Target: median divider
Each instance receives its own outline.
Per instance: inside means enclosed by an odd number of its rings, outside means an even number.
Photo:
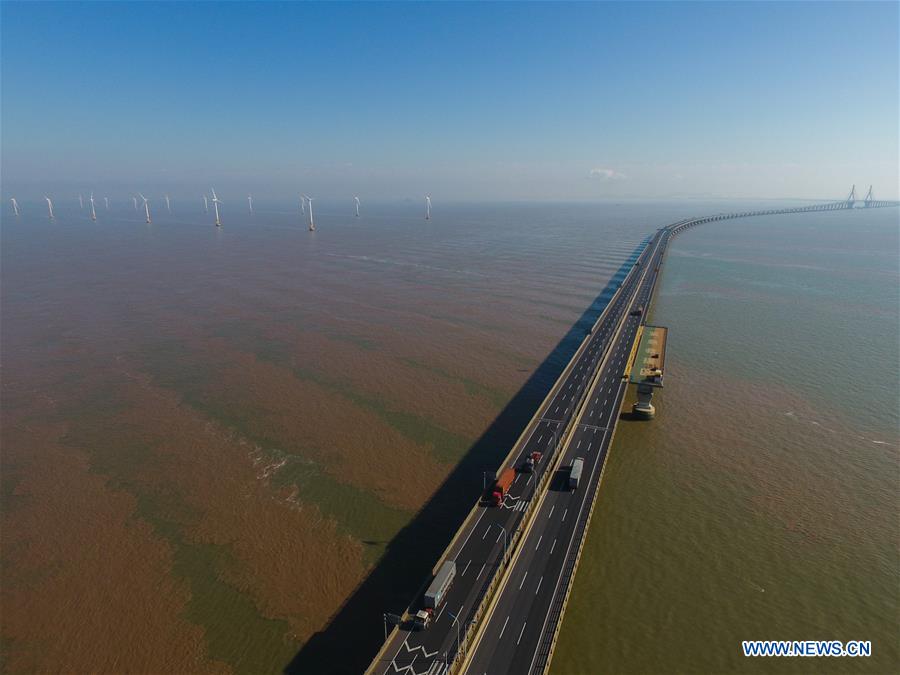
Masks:
[[[467,622],[465,628],[466,639],[462,646],[457,644],[451,668],[455,673],[468,663],[472,650],[465,650],[465,657],[461,663],[458,659],[460,648],[468,644],[469,636],[475,631],[476,645],[481,632],[480,620],[487,606],[492,612],[498,595],[495,591],[500,583],[505,584],[512,566],[506,558],[516,561],[520,551],[518,544],[523,534],[527,534],[533,522],[533,516],[546,495],[546,484],[557,469],[579,418],[608,356],[607,352],[592,377],[589,385],[554,447],[552,467],[548,465],[535,488],[535,497],[529,502],[505,552],[503,564],[507,569],[501,574],[494,573],[473,619]],[[526,433],[543,412],[590,342],[595,331],[635,272],[638,265],[634,264],[615,292],[583,341],[527,425],[524,431],[505,458],[501,468],[509,465],[510,459],[520,451],[524,439],[527,444]],[[753,216],[844,209],[851,209],[854,204],[850,201],[791,208],[714,215],[703,218],[684,219],[657,231],[665,234],[660,241],[668,242],[667,237],[674,237],[686,229],[704,223]],[[555,646],[563,615],[579,560],[605,468],[605,461],[592,494],[590,508],[583,524],[573,568],[568,579],[562,610],[556,622],[548,656],[542,668],[548,666]],[[472,520],[481,507],[480,501],[471,510],[432,569],[432,575],[450,555],[462,534],[468,531]],[[366,672],[372,672],[381,661],[384,653],[397,635],[399,627],[395,626]],[[628,364],[628,372],[632,367],[635,350],[640,339],[640,329],[637,333]],[[659,277],[658,272],[653,280],[647,301],[648,309]],[[900,202],[873,202],[872,206],[899,206]],[[607,452],[611,451],[617,424],[614,425]],[[652,237],[638,256],[638,260],[646,253],[651,242]],[[638,289],[649,268],[645,265]],[[657,269],[661,265],[666,252],[664,247]],[[624,321],[619,324],[616,335],[621,332]],[[409,617],[409,607],[403,614],[404,618]],[[424,584],[417,593],[416,597],[422,593]],[[625,400],[624,393],[618,409]]]
[[[593,492],[589,509],[583,527],[582,535],[578,539],[578,544],[575,558],[563,598],[559,618],[555,623],[552,636],[543,669],[545,671],[549,668],[560,632],[571,591],[577,571],[590,523],[598,497],[606,465],[612,450],[615,436],[618,426],[614,424],[607,451],[607,455],[600,470],[600,474]],[[621,411],[626,398],[624,394],[617,411]],[[638,332],[635,345],[639,342],[640,332]]]
[[[555,650],[568,602],[577,572],[578,567],[599,493],[608,460],[614,446],[614,440],[618,425],[614,423],[608,447],[607,455],[601,467],[600,474],[594,487],[590,505],[583,523],[579,527],[581,534],[578,538],[578,543],[573,564],[567,582],[558,617],[554,624],[552,636],[544,661],[535,672],[546,671],[549,667]],[[636,332],[628,362],[626,372],[630,372],[644,327],[643,321]],[[653,280],[645,306],[645,318],[649,311],[653,298],[653,294],[659,279],[658,272]],[[618,408],[620,412],[627,397],[623,394]],[[662,255],[659,262],[660,267],[662,263]],[[624,391],[628,391],[626,382]],[[543,634],[538,638],[543,641]]]
[[[543,401],[527,424],[525,429],[504,459],[499,470],[510,465],[530,436],[534,424],[543,414],[590,343],[598,327],[606,318],[622,292],[635,274],[646,274],[647,265],[639,266],[635,264],[630,269],[587,334]],[[535,495],[543,499],[546,485],[556,470],[561,457],[560,448],[564,448],[568,438],[574,428],[574,421],[580,416],[586,397],[585,395],[578,403],[564,430],[559,436],[552,454],[552,466],[548,465],[535,488]],[[432,576],[451,555],[461,536],[469,531],[476,516],[484,506],[479,499],[470,511],[433,567]],[[468,638],[477,628],[487,600],[493,597],[501,576],[495,573],[472,619],[467,622],[465,631],[466,637],[462,645],[458,645],[451,670],[456,670],[460,648],[468,643]],[[507,544],[507,559],[514,552],[523,532],[522,523],[531,521],[535,505],[532,499]],[[386,657],[386,652],[398,635],[400,627],[395,625],[365,673],[373,673]],[[585,389],[585,393],[591,390],[598,374],[602,368],[598,367]],[[413,597],[419,597],[430,582],[427,578]],[[407,620],[412,615],[408,606],[403,613],[403,619]],[[648,251],[649,241],[636,259],[639,260]],[[608,358],[608,351],[600,365]],[[504,566],[509,564],[504,559]]]
[[[522,434],[513,445],[498,468],[498,472],[510,465],[511,460],[517,456],[524,442],[527,442],[527,432],[543,414],[557,393],[562,384],[590,342],[597,328],[606,317],[610,309],[614,305],[622,290],[627,284],[636,267],[633,265],[593,325],[589,334],[585,336],[579,347],[555,382],[553,386],[526,425]],[[462,534],[468,531],[470,524],[480,509],[484,508],[479,500],[472,508],[435,564],[432,569],[432,575],[436,574],[441,565],[449,556]],[[638,256],[638,260],[646,249],[646,245]]]
[[[552,465],[548,465],[536,490],[537,497],[531,500],[519,525],[515,531],[509,546],[512,552],[504,562],[504,568],[501,573],[495,575],[476,612],[475,617],[466,628],[466,646],[473,631],[475,635],[471,647],[463,650],[463,659],[459,660],[459,648],[449,671],[455,674],[465,671],[481,639],[486,622],[479,621],[484,615],[491,616],[506,584],[522,549],[518,544],[525,538],[533,525],[535,513],[539,511],[547,493],[546,484],[558,469],[565,455],[565,449],[568,445],[593,391],[612,352],[611,347],[621,333],[630,309],[634,301],[633,296],[623,311],[622,318],[610,342],[610,347],[603,356],[585,390],[585,394],[574,411],[554,450]],[[645,264],[637,289],[643,281],[648,269]]]
[[[515,443],[501,464],[500,469],[510,465],[510,461],[518,454],[528,431],[541,416],[585,349],[598,326],[605,318],[634,271],[633,266],[604,308],[592,327],[591,332],[585,338],[543,401],[525,427],[525,431]],[[472,508],[435,564],[432,569],[432,577],[436,574],[439,568],[450,555],[462,534],[468,532],[476,515],[484,507],[480,499]],[[378,664],[383,662],[387,650],[400,630],[399,626],[395,625],[365,672],[367,675],[374,674]],[[555,462],[553,468],[547,467],[536,485],[535,494],[540,493],[542,500],[545,484],[556,469]],[[481,615],[480,607],[474,618],[467,623],[465,644]],[[420,597],[431,581],[426,578],[413,597]],[[534,500],[531,499],[522,520],[528,518],[534,507]],[[496,573],[485,596],[490,596],[498,580]],[[411,614],[408,606],[403,612],[402,617],[404,621],[409,621]],[[508,546],[508,551],[518,540],[519,527],[514,533],[513,541]],[[554,448],[553,456],[557,456],[564,433]],[[577,414],[573,413],[572,420],[577,419]]]
[[[548,465],[536,490],[540,490],[539,496],[531,501],[518,527],[513,534],[513,540],[510,545],[511,553],[507,552],[508,560],[504,561],[503,572],[495,575],[477,610],[474,618],[467,627],[466,644],[474,631],[472,647],[463,650],[463,660],[456,659],[451,668],[451,673],[460,673],[464,671],[480,641],[483,627],[487,624],[481,622],[482,617],[492,615],[502,589],[506,586],[512,569],[522,549],[518,544],[529,532],[534,521],[535,514],[539,511],[547,492],[544,488],[557,470],[564,454],[560,449],[564,449],[575,428],[575,424],[570,424],[555,448],[552,465]],[[593,379],[589,389],[593,387]],[[573,421],[578,416],[573,415]]]

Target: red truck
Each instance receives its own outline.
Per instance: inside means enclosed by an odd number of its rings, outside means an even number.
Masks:
[[[515,468],[507,467],[498,476],[491,490],[491,502],[495,505],[500,505],[516,477],[516,473]]]

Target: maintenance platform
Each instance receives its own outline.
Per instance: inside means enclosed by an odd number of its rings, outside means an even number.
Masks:
[[[632,411],[635,416],[646,419],[652,419],[655,414],[655,409],[651,402],[654,389],[663,386],[663,382],[666,354],[667,334],[668,328],[661,326],[644,325],[631,365],[629,382],[637,386],[637,400],[632,407]]]

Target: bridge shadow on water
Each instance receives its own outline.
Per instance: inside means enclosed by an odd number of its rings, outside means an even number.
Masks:
[[[627,274],[643,248],[643,242],[632,253],[599,294],[480,437],[475,442],[426,504],[388,545],[385,553],[370,573],[352,593],[323,630],[313,635],[284,669],[286,675],[330,673],[361,673],[368,667],[383,643],[383,612],[402,613],[429,576],[433,567],[481,493],[483,471],[494,471],[513,445]]]

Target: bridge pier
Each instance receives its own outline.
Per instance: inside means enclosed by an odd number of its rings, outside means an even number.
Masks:
[[[634,416],[643,419],[651,419],[655,417],[655,409],[651,402],[653,394],[654,386],[650,386],[645,384],[637,384],[637,400],[632,407],[632,412]]]

